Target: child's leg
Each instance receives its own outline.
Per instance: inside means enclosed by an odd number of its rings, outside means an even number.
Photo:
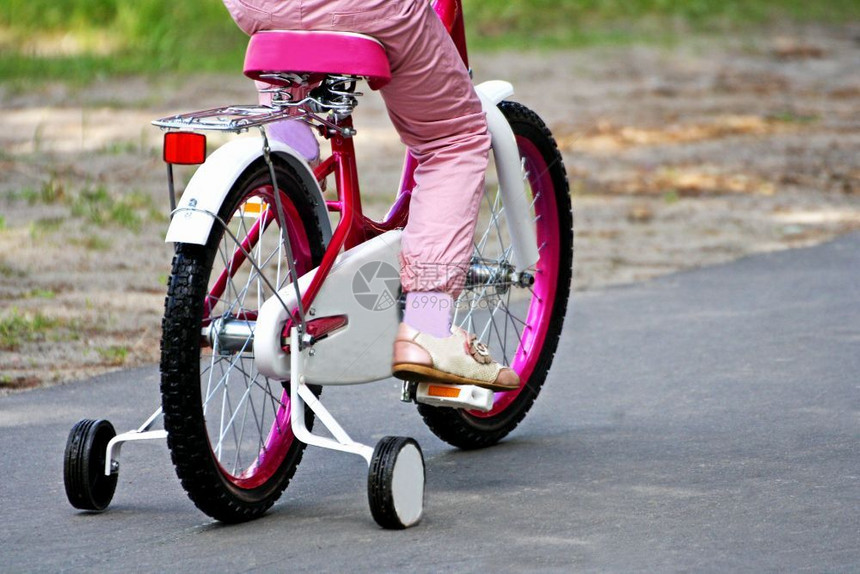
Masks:
[[[441,337],[449,335],[455,298],[462,289],[472,253],[475,222],[482,194],[490,144],[485,115],[466,68],[449,36],[428,2],[421,0],[369,0],[357,11],[353,2],[321,0],[302,1],[302,26],[311,29],[330,29],[360,31],[375,37],[385,46],[392,68],[392,81],[381,91],[389,114],[401,138],[418,161],[408,223],[402,236],[401,281],[407,297],[404,321],[415,329]]]

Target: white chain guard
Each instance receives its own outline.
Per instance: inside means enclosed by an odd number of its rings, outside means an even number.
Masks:
[[[399,286],[399,259],[401,231],[395,229],[340,254],[305,317],[309,320],[338,315],[348,316],[348,324],[316,343],[304,361],[303,375],[307,384],[357,384],[390,377],[393,345],[400,319],[397,301]],[[279,291],[280,300],[274,296],[268,299],[259,310],[254,338],[255,365],[262,375],[284,381],[290,378],[290,356],[282,347],[284,325],[288,317],[281,300],[292,310],[296,304],[295,288],[290,284]],[[316,268],[299,278],[300,290],[305,293],[315,273]]]

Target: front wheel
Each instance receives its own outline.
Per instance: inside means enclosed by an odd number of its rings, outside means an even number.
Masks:
[[[531,202],[529,216],[535,229],[539,259],[518,281],[512,281],[511,244],[504,204],[493,176],[495,172],[492,164],[488,172],[486,189],[476,229],[472,268],[492,270],[488,274],[473,273],[458,301],[454,322],[487,343],[494,358],[518,373],[522,385],[516,390],[495,393],[493,408],[487,413],[419,404],[418,409],[431,431],[443,440],[455,446],[466,449],[486,447],[496,443],[513,430],[527,414],[544,383],[558,344],[568,303],[573,261],[573,220],[567,176],[557,144],[543,121],[525,106],[512,102],[503,102],[498,106],[513,130],[520,153],[527,193]]]
[[[177,244],[162,326],[161,388],[164,419],[171,456],[181,483],[196,506],[211,517],[224,522],[239,522],[259,517],[278,499],[293,475],[305,448],[291,431],[289,393],[282,382],[263,377],[255,368],[253,338],[259,308],[290,280],[281,236],[288,233],[299,276],[317,266],[323,254],[321,225],[316,216],[311,196],[296,171],[273,157],[286,229],[280,227],[281,218],[275,216],[275,195],[267,166],[261,159],[249,166],[227,195],[206,245]],[[307,410],[308,427],[313,420]]]

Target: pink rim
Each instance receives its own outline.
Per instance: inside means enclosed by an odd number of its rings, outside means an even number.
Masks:
[[[494,408],[490,412],[468,411],[475,418],[488,418],[499,414],[509,407],[524,389],[536,366],[545,342],[555,302],[559,272],[559,248],[556,240],[559,236],[559,218],[554,186],[549,168],[542,154],[535,144],[523,136],[516,137],[521,157],[525,160],[533,195],[540,195],[534,203],[535,215],[540,219],[536,229],[538,246],[543,245],[540,258],[536,266],[533,293],[520,343],[510,367],[520,375],[521,385],[517,390],[495,393]]]
[[[256,460],[236,475],[232,474],[218,462],[218,467],[222,474],[230,483],[239,488],[248,490],[262,486],[277,472],[294,441],[294,436],[290,422],[290,400],[289,393],[285,391],[281,394],[280,404],[263,446],[258,453]],[[297,270],[300,275],[312,268],[311,250],[302,220],[292,201],[283,192],[281,198],[288,226],[288,232],[295,259],[298,263]],[[224,269],[209,294],[204,324],[209,322],[208,313],[214,305],[211,301],[216,300],[223,294],[228,277],[234,275],[246,260],[239,249],[235,249],[229,268]],[[246,236],[252,241],[243,241],[243,247],[250,251],[272,222],[277,224],[276,217],[266,217],[251,227]],[[270,184],[253,190],[245,196],[244,201],[253,197],[259,197],[269,205],[274,206],[273,188]],[[256,319],[256,310],[243,312],[243,316],[250,319]]]

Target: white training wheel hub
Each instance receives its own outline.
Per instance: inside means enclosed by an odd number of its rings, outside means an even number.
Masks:
[[[393,529],[402,529],[418,524],[423,514],[423,508],[425,485],[425,469],[423,455],[418,443],[412,438],[387,436],[376,445],[370,464],[368,479],[368,495],[371,512],[377,523],[384,528]]]

